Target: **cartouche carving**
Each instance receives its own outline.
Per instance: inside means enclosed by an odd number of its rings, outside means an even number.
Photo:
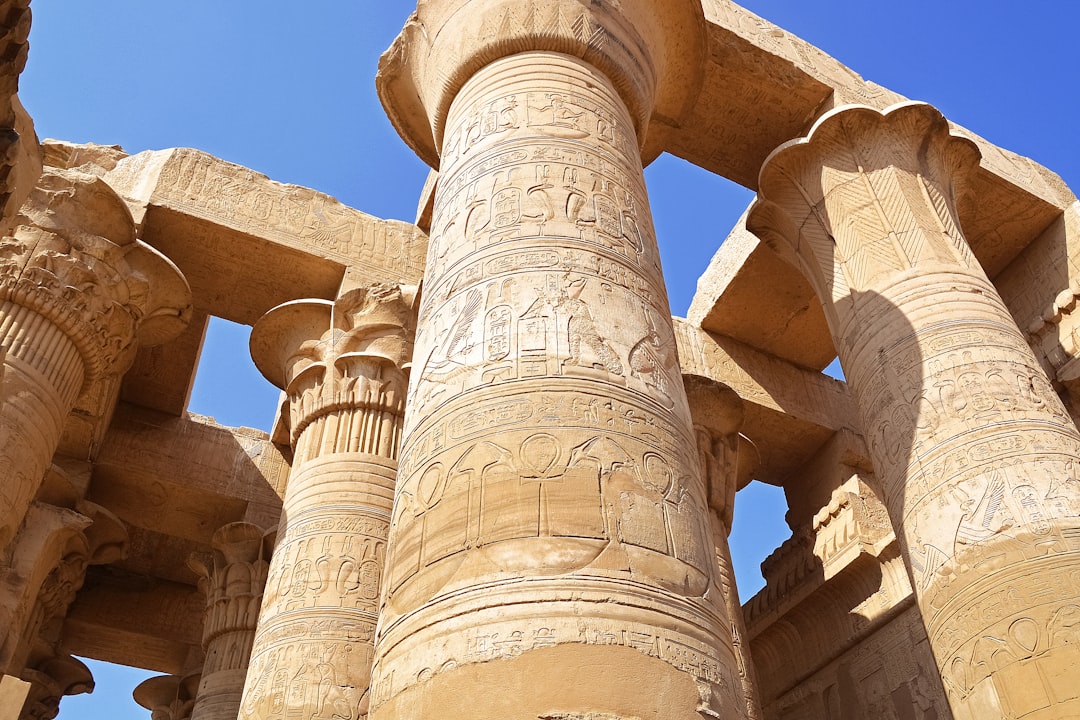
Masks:
[[[471,699],[458,678],[478,673],[497,686],[504,671],[535,679],[516,699],[519,715],[550,716],[555,709],[572,717],[742,717],[746,712],[708,519],[707,501],[694,444],[641,167],[640,135],[667,79],[671,26],[657,21],[658,6],[630,1],[618,9],[571,2],[499,1],[486,5],[425,2],[382,62],[381,93],[399,130],[422,155],[440,163],[405,430],[373,677],[372,718],[423,718],[426,706],[437,701],[444,712],[483,718],[506,717],[489,699]],[[568,705],[556,668],[605,664],[620,656],[634,668],[619,681],[577,678],[584,695]],[[401,94],[413,86],[431,122],[428,129],[399,114],[417,100]],[[477,41],[460,45],[443,42],[459,27]],[[679,2],[668,18],[688,18],[697,10]]]
[[[860,107],[838,109],[819,120],[808,138],[780,147],[763,167],[758,202],[747,225],[801,268],[822,298],[838,352],[853,390],[893,524],[897,528],[932,647],[956,717],[1062,717],[1080,709],[1080,694],[1061,683],[1075,666],[1066,632],[1055,629],[1077,604],[1080,589],[1064,575],[1080,559],[1076,515],[1062,510],[1075,502],[1077,487],[1064,481],[1063,472],[1080,454],[1080,437],[996,291],[973,256],[960,229],[956,212],[957,186],[978,161],[978,151],[971,141],[951,135],[946,120],[929,106],[907,103],[882,112]]]

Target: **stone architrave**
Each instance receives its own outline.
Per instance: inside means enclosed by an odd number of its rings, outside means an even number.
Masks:
[[[859,107],[840,108],[825,115],[807,136],[775,150],[762,169],[759,197],[748,227],[802,269],[819,294],[849,383],[857,399],[865,434],[955,717],[961,720],[1007,717],[1047,720],[1080,714],[1080,687],[1075,679],[1080,660],[1080,584],[1074,571],[1080,561],[1080,481],[1069,472],[1080,456],[1080,437],[995,289],[972,254],[957,222],[958,185],[979,161],[973,142],[951,135],[946,120],[930,106],[911,103],[880,111]]]
[[[357,718],[366,714],[372,654],[408,382],[407,365],[412,355],[413,294],[394,286],[372,286],[347,291],[337,301],[305,300],[284,304],[270,311],[255,325],[251,338],[252,355],[260,371],[287,394],[290,430],[294,456],[239,715],[252,720]]]
[[[7,547],[25,514],[58,445],[65,419],[82,390],[101,377],[123,373],[133,360],[138,345],[155,345],[166,341],[182,331],[190,314],[190,291],[184,278],[168,259],[136,239],[133,220],[123,201],[101,179],[74,171],[48,169],[21,210],[12,235],[0,238],[0,345],[6,349],[0,381],[0,551]]]
[[[692,418],[700,464],[706,484],[712,531],[722,596],[731,622],[731,630],[746,707],[746,717],[750,720],[761,720],[763,716],[756,678],[756,672],[747,643],[748,638],[739,597],[728,538],[731,532],[735,497],[741,478],[749,477],[746,452],[740,453],[748,444],[739,434],[744,414],[743,401],[733,389],[717,381],[698,375],[682,375]]]
[[[242,694],[269,565],[266,558],[264,530],[250,523],[236,522],[218,528],[212,539],[213,554],[208,556],[196,555],[189,559],[189,566],[198,572],[207,603],[203,634],[203,648],[206,655],[191,720],[234,720],[238,717]]]
[[[727,609],[721,595],[702,481],[642,171],[641,142],[648,118],[661,108],[672,114],[681,62],[694,66],[701,26],[696,2],[583,3],[566,1],[499,0],[490,2],[424,2],[381,63],[379,85],[385,107],[407,143],[440,168],[429,246],[372,687],[372,719],[629,718],[679,720],[745,716]]]

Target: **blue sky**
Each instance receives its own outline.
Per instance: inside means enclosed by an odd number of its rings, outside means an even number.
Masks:
[[[412,8],[409,0],[315,0],[301,5],[280,0],[190,0],[183,2],[35,0],[29,63],[19,93],[44,137],[122,145],[129,152],[178,146],[194,147],[267,174],[275,180],[314,187],[375,216],[412,220],[426,168],[395,136],[375,96],[373,81],[378,55],[389,45]],[[875,2],[871,0],[746,0],[744,6],[824,49],[865,77],[914,99],[932,102],[950,118],[998,144],[1035,159],[1061,174],[1073,188],[1080,187],[1080,146],[1075,135],[1080,99],[1077,86],[1076,30],[1080,27],[1080,2],[1034,0],[1021,4],[990,0]],[[702,269],[752,196],[749,192],[670,157],[662,157],[646,173],[674,313],[684,314]],[[260,380],[247,358],[244,329],[214,324],[197,384],[191,408],[228,424],[268,428],[277,392]],[[776,490],[752,486],[740,494],[732,544],[744,600],[761,584],[755,566],[785,535],[782,498]],[[95,666],[99,688],[93,695],[65,700],[60,720],[147,718],[147,712],[130,703],[130,690],[142,675]]]

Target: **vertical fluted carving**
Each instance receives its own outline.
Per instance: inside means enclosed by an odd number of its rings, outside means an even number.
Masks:
[[[0,346],[5,349],[0,385],[0,552],[7,547],[51,461],[66,417],[81,392],[98,378],[126,371],[139,344],[156,345],[180,333],[190,314],[190,291],[182,275],[166,258],[135,238],[134,222],[123,201],[100,179],[73,171],[49,170],[43,175],[19,214],[13,233],[0,239]]]

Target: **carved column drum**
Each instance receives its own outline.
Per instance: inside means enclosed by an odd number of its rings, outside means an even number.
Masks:
[[[819,293],[849,383],[857,399],[865,433],[953,711],[958,720],[1008,717],[1047,720],[1080,714],[1080,685],[1076,684],[1080,634],[1080,484],[1073,472],[1080,453],[1080,436],[998,294],[970,250],[957,221],[957,185],[979,160],[974,143],[950,134],[947,121],[932,107],[911,103],[880,112],[865,107],[842,108],[823,117],[808,137],[778,148],[762,168],[759,201],[747,225],[802,269]]]
[[[576,3],[552,3],[534,13],[551,14],[553,33],[570,35],[564,40],[538,41],[533,33],[542,19],[530,16],[519,42],[508,39],[527,3],[497,3],[487,17],[476,12],[484,3],[428,3],[420,7],[430,17],[451,5],[493,31],[475,47],[491,47],[490,62],[474,63],[452,53],[440,73],[464,81],[457,93],[427,85],[440,162],[373,676],[372,718],[397,720],[466,716],[474,719],[744,717],[744,704],[710,529],[707,501],[675,348],[673,331],[642,171],[638,129],[651,99],[653,77],[644,70],[638,87],[598,69],[606,52],[627,54],[626,63],[645,63],[628,25],[652,11],[636,3],[619,26],[599,26],[614,15],[591,14]],[[592,38],[604,52],[591,53],[581,38]],[[403,50],[398,43],[384,63],[416,49]],[[539,48],[548,43],[586,58]]]

